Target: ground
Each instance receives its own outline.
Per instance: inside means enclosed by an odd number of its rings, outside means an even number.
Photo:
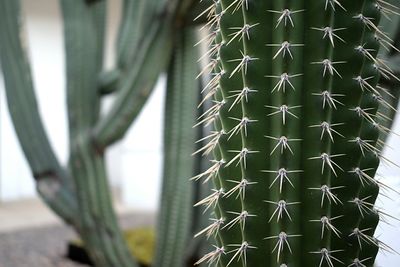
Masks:
[[[48,226],[38,226],[26,229],[10,231],[0,233],[0,267],[84,267],[88,265],[77,264],[64,257],[66,254],[66,245],[69,240],[76,238],[75,234],[68,226],[57,224],[53,224]],[[154,221],[154,215],[146,213],[137,213],[122,216],[121,223],[124,228],[129,228],[153,225]]]

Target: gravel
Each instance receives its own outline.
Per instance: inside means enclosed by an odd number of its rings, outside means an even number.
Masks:
[[[63,225],[51,225],[53,226],[38,227],[0,234],[0,267],[87,267],[88,265],[79,264],[71,261],[65,257],[67,245],[68,241],[77,237],[71,228]],[[154,215],[145,213],[137,213],[124,216],[121,220],[121,224],[123,228],[131,228],[141,226],[145,226],[154,225]]]

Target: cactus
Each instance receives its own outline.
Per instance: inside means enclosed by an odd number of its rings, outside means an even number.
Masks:
[[[197,55],[197,48],[193,47],[196,31],[193,27],[180,32],[170,65],[168,77],[165,115],[164,148],[166,156],[164,163],[164,175],[160,205],[160,210],[157,231],[157,252],[154,262],[155,266],[185,266],[187,255],[181,255],[191,237],[191,230],[193,214],[192,206],[187,203],[193,203],[194,187],[187,178],[194,174],[196,159],[189,156],[195,146],[196,130],[191,128],[196,116],[196,104],[198,97],[198,82],[194,79],[199,68],[196,61]]]
[[[204,148],[205,154],[213,152],[215,158],[207,170],[192,179],[213,183],[215,187],[208,196],[199,202],[207,209],[214,207],[214,216],[210,225],[199,233],[215,238],[214,248],[197,262],[218,266],[278,266],[282,267],[341,266],[363,267],[372,266],[379,249],[392,252],[391,248],[373,235],[379,220],[385,220],[385,213],[374,207],[379,191],[391,190],[375,177],[379,162],[393,163],[382,155],[383,141],[378,138],[382,134],[387,135],[391,130],[384,125],[390,119],[385,113],[395,114],[397,101],[386,101],[389,90],[379,81],[380,77],[398,82],[399,78],[385,61],[377,56],[379,51],[386,48],[393,54],[400,51],[392,44],[392,40],[378,25],[380,18],[398,15],[398,7],[383,0],[319,0],[273,1],[251,0],[217,0],[201,14],[208,17],[209,35],[203,40],[211,45],[207,53],[212,59],[202,73],[211,73],[213,78],[205,87],[205,99],[213,99],[214,104],[201,118],[201,123],[214,125],[214,130]]]
[[[171,125],[164,132],[166,146],[162,212],[159,217],[158,243],[155,266],[183,266],[188,258],[193,258],[202,242],[193,242],[192,248],[186,255],[181,251],[189,246],[193,229],[201,223],[192,220],[199,217],[198,210],[192,212],[191,208],[201,190],[200,186],[189,183],[185,177],[193,175],[195,167],[200,165],[200,158],[190,157],[191,151],[195,150],[194,139],[199,132],[191,129],[196,112],[197,91],[200,91],[199,82],[194,79],[197,68],[196,56],[198,48],[193,46],[194,30],[192,20],[195,2],[191,0],[124,0],[122,17],[116,47],[116,67],[109,71],[103,71],[103,51],[106,10],[106,1],[60,0],[64,25],[66,61],[67,99],[70,151],[69,166],[62,166],[55,155],[42,123],[35,96],[29,63],[22,37],[22,18],[19,0],[0,0],[0,59],[5,82],[7,101],[15,129],[36,181],[38,192],[47,204],[79,233],[95,265],[101,267],[134,267],[139,265],[131,255],[120,231],[112,204],[104,158],[108,146],[122,138],[144,105],[161,73],[167,70],[169,83],[168,89],[166,122]],[[114,94],[114,100],[108,113],[101,117],[102,96],[106,94]],[[178,132],[187,142],[179,144],[180,138],[176,138]],[[176,193],[172,200],[169,196],[174,188]]]

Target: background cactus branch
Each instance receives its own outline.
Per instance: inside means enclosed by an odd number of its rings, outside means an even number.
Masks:
[[[159,210],[157,233],[157,246],[154,266],[173,267],[187,266],[188,262],[182,255],[188,243],[192,238],[191,234],[192,216],[192,208],[194,189],[188,178],[194,175],[196,157],[190,156],[195,146],[196,130],[192,128],[196,119],[196,106],[199,90],[199,83],[195,78],[198,72],[198,66],[197,62],[198,48],[194,46],[197,28],[189,28],[183,30],[177,35],[172,58],[169,65],[166,102],[165,100],[164,143],[164,170],[162,192]]]
[[[123,137],[126,131],[143,106],[155,85],[156,79],[165,69],[169,61],[175,32],[180,30],[183,15],[192,5],[183,0],[178,1],[173,0],[155,4],[150,1],[147,5],[154,8],[153,15],[154,13],[154,20],[142,35],[140,35],[140,28],[133,30],[128,34],[139,38],[139,43],[135,43],[138,51],[144,51],[141,53],[136,53],[132,59],[126,63],[130,66],[119,75],[123,82],[117,85],[121,88],[117,90],[116,98],[109,112],[96,126],[94,130],[95,143],[101,148],[113,143]],[[125,63],[119,62],[123,68]],[[119,48],[123,51],[123,46]],[[147,23],[142,22],[144,26]]]
[[[146,36],[146,32],[148,28],[154,20],[159,3],[155,0],[146,1],[144,0],[124,0],[122,7],[122,15],[118,31],[118,36],[115,43],[116,51],[116,64],[115,69],[101,73],[99,79],[100,94],[108,94],[116,91],[119,86],[118,83],[122,81],[124,77],[123,74],[130,70],[136,56],[137,56],[136,49],[142,43]]]
[[[391,131],[382,125],[393,118],[398,102],[398,96],[387,102],[383,96],[392,90],[382,85],[382,76],[395,82],[398,78],[395,68],[390,69],[378,54],[379,50],[387,46],[392,54],[396,50],[391,39],[379,25],[380,18],[395,16],[397,8],[382,0],[270,1],[222,0],[211,3],[208,12],[209,39],[205,38],[212,60],[205,72],[212,70],[213,81],[204,88],[208,97],[213,97],[214,105],[204,115],[206,124],[212,124],[221,135],[212,145],[215,158],[208,170],[195,177],[199,180],[213,184],[215,194],[203,199],[203,203],[214,207],[214,220],[219,224],[211,224],[209,229],[215,229],[213,248],[199,262],[225,267],[266,266],[294,267],[315,266],[372,266],[379,249],[391,250],[374,236],[374,232],[382,214],[373,207],[380,190],[388,187],[374,178],[380,160],[389,162],[382,154],[384,143],[379,134],[387,134]],[[392,34],[397,34],[397,22],[386,30]]]
[[[93,1],[93,2],[61,0],[61,5],[63,13],[67,72],[67,99],[70,145],[70,171],[75,182],[80,216],[80,234],[94,262],[100,266],[136,266],[132,256],[123,238],[117,223],[116,215],[111,205],[112,201],[104,164],[104,156],[102,151],[97,151],[91,138],[91,130],[98,120],[99,115],[101,98],[98,92],[98,86],[97,79],[102,68],[103,56],[105,10],[106,1]]]
[[[37,189],[39,193],[49,206],[60,216],[69,223],[77,223],[76,216],[78,209],[75,190],[72,180],[68,172],[59,163],[48,139],[39,112],[35,94],[28,60],[25,49],[25,44],[21,39],[24,35],[22,28],[22,19],[19,1],[9,0],[5,0],[0,2],[0,49],[1,63],[5,84],[7,100],[12,120],[22,148],[25,154],[32,171],[33,175],[37,181]]]
[[[192,130],[196,114],[190,111],[196,106],[199,82],[194,80],[197,72],[197,48],[194,48],[194,28],[182,30],[189,21],[188,15],[197,3],[191,0],[158,1],[126,0],[123,5],[123,13],[116,45],[117,57],[114,70],[103,72],[103,61],[106,9],[106,0],[85,1],[77,0],[60,0],[64,26],[66,60],[67,98],[70,154],[68,168],[62,168],[55,157],[42,125],[36,102],[28,63],[21,39],[21,17],[18,0],[1,2],[1,58],[6,84],[8,104],[17,133],[36,179],[39,192],[50,207],[75,228],[82,238],[93,262],[100,267],[133,267],[138,266],[128,250],[118,225],[112,202],[104,161],[107,146],[122,138],[147,100],[160,74],[168,68],[168,105],[173,111],[165,120],[179,128],[169,127],[166,134],[166,156],[164,192],[177,187],[179,193],[173,198],[165,192],[162,204],[165,212],[160,215],[160,226],[158,252],[155,266],[177,266],[193,258],[202,244],[202,239],[191,242],[193,231],[204,224],[203,220],[198,221],[200,208],[191,211],[192,205],[197,202],[202,190],[201,186],[190,184],[186,179],[193,174],[193,169],[199,169],[202,165],[200,157],[189,157],[195,146],[194,139],[202,130]],[[110,111],[102,117],[100,113],[102,95],[115,93],[115,98]],[[176,248],[170,250],[164,249],[171,244]],[[172,62],[171,55],[174,50],[175,57]],[[169,138],[175,142],[169,143]],[[172,143],[178,146],[171,147]]]

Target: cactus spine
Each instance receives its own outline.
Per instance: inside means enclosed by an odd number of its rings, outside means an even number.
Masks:
[[[389,110],[396,110],[381,97],[388,91],[378,84],[380,76],[397,79],[391,69],[376,56],[381,46],[390,46],[391,40],[378,26],[380,16],[394,15],[396,7],[382,0],[356,0],[352,1],[326,0],[311,1],[218,0],[207,10],[211,32],[206,40],[211,44],[209,52],[213,58],[205,71],[212,71],[212,79],[206,87],[206,98],[213,98],[214,104],[201,119],[206,124],[214,123],[216,129],[205,148],[206,152],[214,151],[215,159],[209,169],[193,178],[216,184],[214,191],[200,203],[216,209],[212,224],[202,232],[217,239],[214,249],[198,261],[223,266],[288,266],[293,267],[316,266],[371,266],[379,249],[392,250],[372,235],[382,214],[373,207],[380,188],[388,189],[374,178],[380,160],[387,161],[381,154],[382,144],[378,135],[391,131],[380,124],[388,118],[376,111],[383,107]]]

